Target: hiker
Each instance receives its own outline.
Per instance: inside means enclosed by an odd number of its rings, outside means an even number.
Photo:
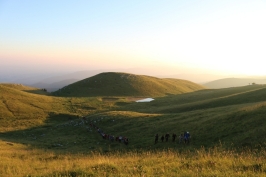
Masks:
[[[109,137],[112,142],[114,141],[115,137],[112,135]]]
[[[172,135],[172,142],[175,142],[176,136],[177,136],[174,132]]]
[[[123,137],[121,136],[119,136],[119,142],[121,143]]]
[[[186,143],[189,144],[190,142],[190,133],[188,132],[187,131],[186,136],[185,140],[186,138]]]
[[[159,143],[158,142],[159,135],[157,133],[155,136],[155,144]]]
[[[164,139],[164,135],[161,136],[161,140],[163,143]]]
[[[103,139],[105,139],[105,135],[107,134],[101,133]]]
[[[165,136],[166,142],[168,142],[168,138],[169,140],[170,135],[168,132]]]
[[[104,139],[107,139],[108,135],[109,134],[105,134],[104,137]]]
[[[187,132],[185,131],[183,135],[183,139],[185,144],[187,143]]]
[[[124,140],[125,145],[128,145],[128,138],[125,137]]]
[[[180,134],[179,139],[179,143],[182,143],[184,138],[183,134]]]

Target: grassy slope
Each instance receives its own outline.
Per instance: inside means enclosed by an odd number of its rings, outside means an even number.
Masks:
[[[150,103],[146,103],[140,104],[135,103],[124,107],[123,110],[134,110],[146,112],[172,113],[181,113],[194,110],[205,109],[220,107],[234,105],[249,103],[254,103],[266,100],[266,86],[261,86],[255,85],[253,86],[249,86],[232,88],[207,90],[203,90],[191,93],[170,96],[166,97],[158,98],[154,101]],[[147,110],[146,104],[149,108]]]
[[[266,114],[265,106],[266,96],[266,90],[265,86],[248,86],[238,88],[214,90],[207,90],[180,95],[160,98],[150,103],[133,103],[126,105],[121,109],[134,112],[141,112],[144,114],[158,114],[157,118],[150,121],[151,130],[147,128],[148,134],[152,135],[156,133],[177,132],[181,133],[185,130],[189,130],[194,136],[195,144],[206,146],[221,142],[233,143],[237,146],[247,145],[262,144],[266,143],[266,138],[263,136],[266,132],[265,114]],[[141,128],[142,123],[139,123]]]
[[[54,95],[61,96],[77,96],[81,97],[88,96],[153,96],[164,96],[168,94],[178,94],[182,93],[191,92],[197,90],[203,89],[204,87],[186,80],[170,79],[161,79],[153,77],[141,75],[136,75],[124,73],[102,73],[97,75],[80,81],[65,87],[54,93]]]
[[[266,140],[263,136],[266,132],[264,120],[266,95],[265,87],[261,86],[251,86],[227,89],[211,90],[206,90],[183,94],[157,98],[155,101],[148,103],[138,103],[127,101],[126,97],[111,101],[102,101],[101,97],[93,98],[61,98],[34,94],[1,85],[2,97],[4,103],[1,120],[2,133],[9,126],[11,130],[15,125],[19,128],[20,124],[28,126],[28,130],[20,130],[6,134],[6,136],[16,141],[19,137],[21,143],[25,142],[46,148],[53,148],[55,144],[62,144],[67,151],[83,151],[100,148],[105,149],[124,149],[124,145],[103,141],[97,132],[87,124],[83,124],[82,120],[74,117],[88,114],[88,121],[93,121],[106,132],[116,136],[121,135],[129,137],[131,143],[128,149],[141,148],[156,148],[177,147],[182,148],[182,145],[174,144],[159,144],[153,147],[154,134],[174,133],[179,134],[186,130],[191,132],[193,137],[193,141],[190,147],[211,146],[216,144],[220,141],[227,143],[227,145],[233,143],[237,146],[259,144],[263,144]],[[47,123],[53,120],[57,120],[57,122],[48,125]],[[40,137],[45,131],[46,137]],[[34,140],[40,138],[40,141]]]
[[[94,111],[109,108],[113,103],[103,104],[102,103],[101,99],[95,98],[62,98],[49,96],[48,93],[36,88],[28,87],[23,85],[17,84],[0,84],[0,131],[3,131],[15,129],[20,129],[32,127],[46,123],[47,121],[60,120],[60,119],[65,120],[78,116],[82,116]]]
[[[257,157],[266,157],[259,155],[261,145],[265,146],[266,125],[265,121],[266,107],[265,86],[251,86],[235,88],[214,90],[206,90],[157,98],[151,103],[137,103],[128,101],[127,97],[105,101],[100,97],[89,98],[61,97],[54,97],[46,95],[39,90],[32,88],[1,84],[0,89],[1,105],[0,134],[1,144],[0,155],[6,160],[0,163],[0,174],[9,174],[9,176],[24,176],[28,174],[37,175],[43,174],[49,176],[79,174],[93,174],[97,176],[105,176],[106,170],[115,169],[113,176],[131,174],[133,176],[144,174],[152,176],[157,175],[161,176],[165,175],[172,176],[178,174],[192,176],[200,175],[209,176],[211,171],[203,169],[211,169],[213,175],[223,176],[226,170],[227,176],[240,175],[244,176],[261,175],[266,171],[265,158],[258,159]],[[171,142],[154,144],[154,136],[157,132],[161,135],[167,132],[181,134],[184,130],[191,131],[192,139],[190,146]],[[229,151],[209,151],[192,155],[186,152],[187,148],[193,150],[202,146],[211,147],[222,142],[227,147],[237,147],[246,146],[255,148],[254,152],[238,155]],[[127,147],[123,144],[103,140],[96,130],[75,116],[88,114],[87,120],[92,121],[105,132],[116,136],[120,135],[129,137],[130,143]],[[125,149],[134,151],[135,153],[121,155],[107,156],[94,156],[98,161],[90,161],[91,156],[78,154],[83,153],[88,153],[95,150],[105,152]],[[169,148],[178,150],[183,153],[160,151]],[[121,163],[133,164],[124,166],[125,172],[121,167]],[[148,154],[139,154],[140,149],[145,150]],[[34,167],[23,168],[22,163]],[[159,150],[159,154],[153,153],[153,150]],[[143,155],[149,158],[143,160]],[[166,166],[170,170],[163,170]],[[113,174],[112,170],[106,174]],[[239,162],[238,158],[245,159]],[[78,164],[87,164],[83,167]],[[85,161],[75,160],[81,158]],[[174,156],[174,161],[169,159]],[[201,170],[197,173],[194,169]],[[135,168],[140,171],[131,170]],[[179,156],[181,160],[176,160]],[[38,114],[39,118],[35,119]]]

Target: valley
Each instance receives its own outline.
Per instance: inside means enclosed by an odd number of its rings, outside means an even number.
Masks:
[[[266,106],[266,85],[252,85],[241,87],[218,89],[208,89],[186,81],[179,81],[168,79],[163,81],[163,88],[159,87],[159,79],[141,76],[128,75],[124,73],[104,73],[97,76],[97,82],[92,82],[94,78],[90,78],[75,83],[59,91],[50,93],[40,89],[17,84],[0,84],[0,134],[1,146],[0,153],[4,160],[0,161],[0,174],[7,174],[7,176],[37,176],[41,174],[41,176],[128,176],[137,176],[141,175],[154,176],[174,175],[178,172],[182,176],[189,175],[208,175],[208,169],[212,169],[214,175],[220,176],[225,173],[229,176],[239,174],[249,176],[255,174],[259,176],[266,173],[265,143],[266,126],[265,122]],[[174,143],[170,137],[169,142],[159,142],[154,144],[155,134],[163,135],[176,133],[177,137],[185,131],[189,131],[191,135],[191,140],[189,144],[179,143],[177,138]],[[97,128],[109,135],[126,137],[130,140],[128,145],[115,141],[103,139]],[[136,100],[151,97],[155,100],[149,102],[136,102]],[[130,80],[117,80],[125,76],[134,78],[138,82]],[[165,163],[171,164],[174,168],[164,170]],[[130,85],[136,88],[136,83],[140,85],[138,91],[131,89]],[[125,173],[122,169],[121,163],[127,163]],[[21,165],[22,161],[30,166],[25,169]],[[237,157],[245,159],[245,163],[239,161]],[[120,95],[118,91],[113,92],[120,87],[122,91]],[[106,88],[103,84],[108,81]],[[159,92],[160,88],[166,92]],[[197,173],[191,169],[198,169]],[[158,164],[153,168],[153,163]],[[233,162],[237,166],[231,166]],[[145,159],[140,158],[145,155]],[[174,87],[175,91],[170,90]]]

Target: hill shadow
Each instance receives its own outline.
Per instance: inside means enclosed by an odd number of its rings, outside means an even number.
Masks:
[[[18,143],[23,144],[28,146],[32,146],[41,149],[51,150],[53,151],[64,150],[72,146],[79,144],[79,142],[85,138],[85,134],[86,130],[83,125],[83,120],[75,115],[67,114],[51,114],[44,123],[43,125],[22,130],[18,130],[0,133],[0,139],[1,139],[10,143]]]
[[[17,130],[6,132],[0,132],[0,139],[7,142],[6,143],[12,146],[12,143],[17,143],[22,144],[28,147],[32,147],[38,149],[62,154],[63,153],[70,154],[90,153],[94,151],[100,152],[121,151],[134,151],[138,149],[143,149],[144,146],[134,145],[138,140],[137,139],[133,140],[133,144],[130,146],[126,146],[125,144],[114,141],[115,142],[104,140],[97,130],[98,126],[102,129],[109,131],[117,135],[126,135],[132,138],[123,128],[119,127],[117,131],[110,130],[106,125],[99,123],[101,118],[91,118],[79,117],[75,115],[67,114],[50,114],[46,121],[42,125],[21,130]],[[95,126],[93,127],[89,125],[92,121]],[[135,119],[136,122],[140,119]]]
[[[140,151],[153,150],[157,149],[161,150],[169,148],[177,148],[182,149],[186,147],[177,143],[177,139],[175,143],[163,143],[153,146],[154,142],[153,134],[158,133],[158,129],[153,132],[151,129],[147,132],[142,131],[150,126],[147,122],[152,122],[153,119],[162,120],[165,116],[156,116],[146,117],[145,124],[142,117],[137,117],[131,120],[126,121],[124,119],[109,117],[104,117],[100,115],[87,118],[83,118],[68,114],[57,114],[55,115],[50,115],[43,125],[22,130],[17,130],[8,132],[0,133],[0,139],[4,140],[8,144],[17,143],[36,148],[57,153],[69,153],[73,154],[88,153],[92,151],[106,152],[115,151]],[[115,136],[125,136],[130,139],[130,143],[128,146],[122,143],[117,142],[104,139],[102,137],[97,131],[98,127],[105,131]],[[160,131],[161,134],[169,132],[162,127]],[[190,148],[196,147],[197,144],[192,143]],[[90,125],[91,121],[95,126],[93,127]],[[168,131],[173,133],[173,127],[172,129]],[[143,136],[148,132],[149,136]],[[143,134],[139,136],[141,130]],[[180,130],[177,134],[183,131]]]

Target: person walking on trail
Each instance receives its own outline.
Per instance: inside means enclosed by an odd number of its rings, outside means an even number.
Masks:
[[[187,132],[185,131],[183,135],[183,139],[185,144],[187,143]]]
[[[184,139],[184,138],[183,134],[180,134],[179,139],[179,143],[182,143]]]
[[[189,144],[190,142],[190,133],[188,131],[186,134],[186,143]]]
[[[161,136],[161,141],[164,142],[164,135]]]
[[[128,138],[125,137],[124,140],[124,144],[127,145],[128,145]]]
[[[168,142],[168,138],[169,140],[170,135],[168,132],[165,136],[166,142]]]
[[[159,143],[158,142],[159,136],[157,133],[155,136],[155,144]]]
[[[172,135],[172,142],[175,142],[176,136],[177,136],[174,132]]]

